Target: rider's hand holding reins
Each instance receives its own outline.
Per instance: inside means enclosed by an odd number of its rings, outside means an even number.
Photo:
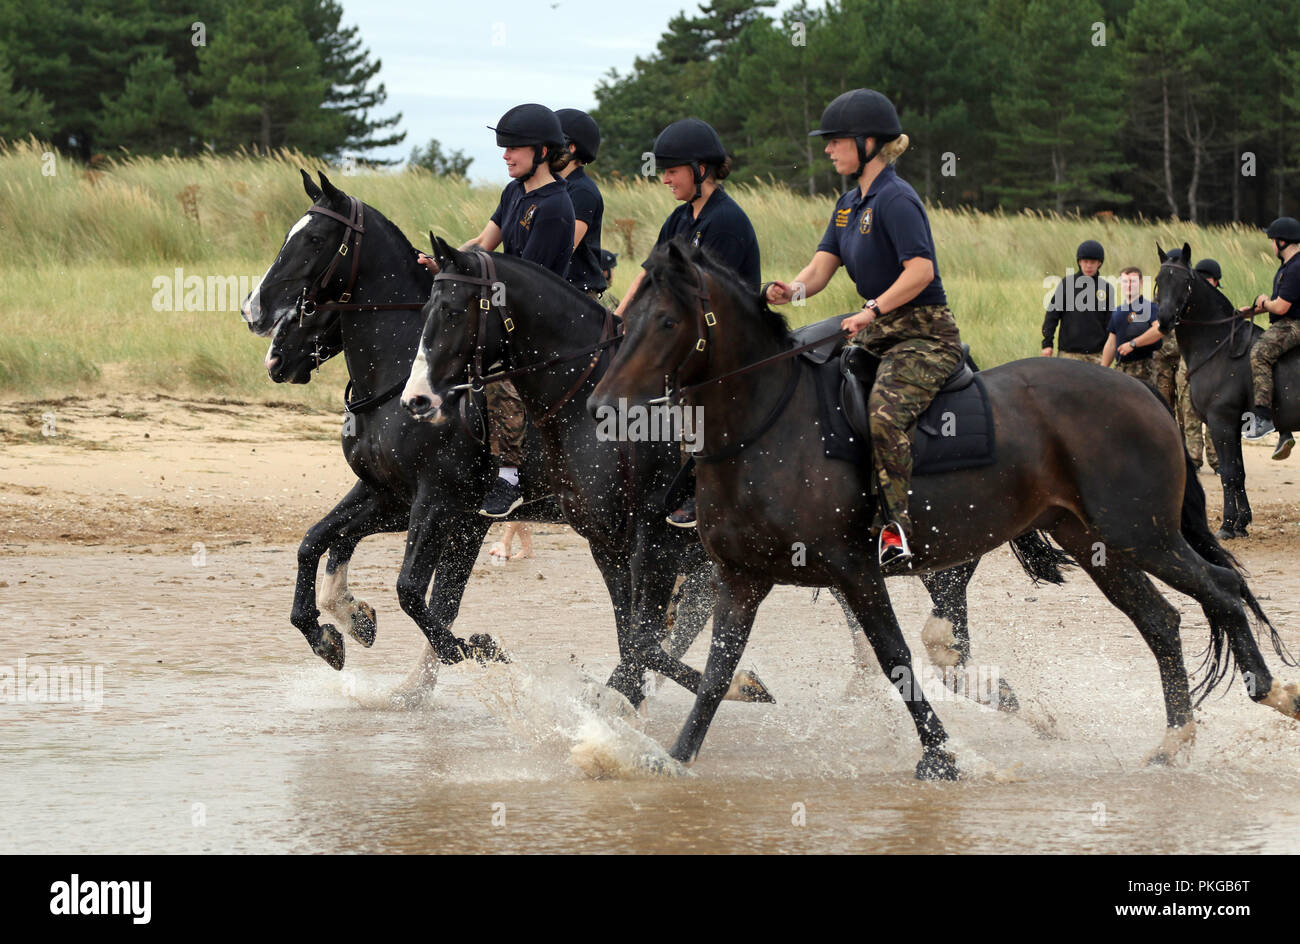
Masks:
[[[439,268],[435,260],[421,252],[417,251],[417,262],[425,267],[432,273],[436,274],[439,272]]]
[[[850,336],[855,335],[872,322],[878,313],[877,309],[873,308],[865,308],[860,312],[845,318],[841,326]]]

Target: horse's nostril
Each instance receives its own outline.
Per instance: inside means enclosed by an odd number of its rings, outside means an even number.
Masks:
[[[421,395],[417,395],[406,400],[406,406],[409,412],[416,414],[420,414],[428,411],[431,406],[431,402],[428,397]]]

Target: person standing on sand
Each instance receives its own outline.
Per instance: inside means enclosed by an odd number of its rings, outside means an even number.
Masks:
[[[1107,325],[1114,306],[1111,285],[1098,275],[1104,260],[1104,248],[1097,240],[1086,240],[1076,248],[1077,272],[1069,274],[1057,284],[1047,308],[1041,331],[1042,338],[1041,355],[1047,357],[1053,356],[1054,350],[1060,357],[1100,364],[1102,351],[1107,339]]]

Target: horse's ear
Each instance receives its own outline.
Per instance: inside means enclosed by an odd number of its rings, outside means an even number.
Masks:
[[[329,181],[328,177],[323,172],[319,172],[319,178],[324,196],[332,203],[340,203],[345,199],[345,195]]]
[[[430,231],[429,235],[433,253],[433,257],[441,270],[447,266],[463,271],[468,267],[468,260],[466,255],[450,245],[441,237],[437,236]]]
[[[314,202],[320,199],[322,192],[305,169],[299,169],[303,179],[305,192]]]
[[[1162,265],[1167,259],[1167,255],[1157,242],[1157,249],[1159,260]]]
[[[1182,260],[1189,269],[1192,267],[1192,259],[1189,244],[1185,242],[1182,248]]]

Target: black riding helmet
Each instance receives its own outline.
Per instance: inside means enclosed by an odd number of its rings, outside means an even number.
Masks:
[[[606,271],[611,270],[617,266],[617,254],[609,250],[601,248],[599,256],[599,260],[600,268]]]
[[[564,132],[559,119],[548,107],[538,104],[530,103],[513,107],[504,114],[496,127],[488,126],[496,135],[497,146],[505,148],[530,146],[534,147],[534,158],[531,170],[519,180],[526,181],[534,174],[542,159],[542,147],[547,145],[552,151],[563,146]]]
[[[1083,259],[1094,259],[1104,263],[1105,255],[1103,246],[1097,240],[1086,240],[1078,246],[1076,253],[1076,262]]]
[[[885,95],[872,89],[861,88],[849,91],[838,96],[827,106],[822,115],[819,128],[809,132],[809,137],[817,136],[827,138],[851,137],[856,139],[860,164],[853,177],[859,175],[868,162],[876,156],[884,144],[899,137],[903,133],[895,107]],[[870,155],[866,154],[865,141],[866,137],[874,137],[875,145]]]
[[[1194,267],[1194,271],[1208,278],[1213,278],[1218,281],[1222,280],[1221,268],[1218,262],[1210,257],[1197,262]]]
[[[585,164],[593,162],[596,158],[601,141],[601,137],[598,125],[586,112],[572,108],[566,108],[555,111],[560,122],[566,143],[576,144],[576,157]]]
[[[721,165],[726,159],[726,151],[715,129],[707,123],[697,118],[686,118],[672,123],[659,134],[654,143],[653,153],[657,166],[670,167],[688,165],[692,168],[695,184],[695,192],[692,200],[699,199],[703,177],[701,165]]]
[[[1267,238],[1280,240],[1287,244],[1300,243],[1300,222],[1291,217],[1281,217],[1274,220],[1269,226],[1266,232]],[[1280,249],[1277,257],[1282,258]]]

